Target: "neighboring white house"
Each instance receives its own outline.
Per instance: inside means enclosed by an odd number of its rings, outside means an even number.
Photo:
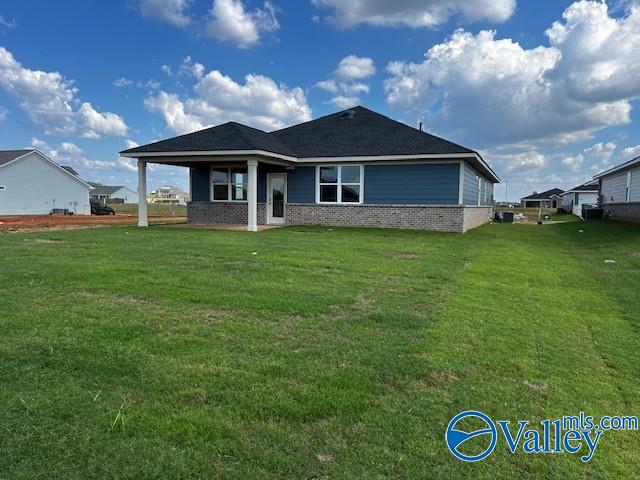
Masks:
[[[598,204],[598,181],[592,181],[566,191],[560,194],[561,200],[560,208],[567,212],[578,216],[582,216],[582,204],[593,205]]]
[[[640,222],[640,156],[601,173],[593,177],[599,182],[600,190],[600,205],[603,209],[606,216],[612,219],[627,221]]]
[[[41,152],[33,150],[16,150],[0,151],[0,215],[30,215],[51,214],[54,209],[65,209],[72,213],[79,215],[90,215],[89,191],[93,188],[77,176],[71,168],[60,166]]]
[[[109,186],[90,182],[94,189],[91,192],[91,198],[99,201],[104,204],[112,201],[126,203],[138,203],[138,193],[125,186]]]

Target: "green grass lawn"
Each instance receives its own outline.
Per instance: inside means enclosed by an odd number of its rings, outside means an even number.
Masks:
[[[576,455],[512,455],[501,440],[493,454],[482,462],[467,464],[452,457],[443,440],[449,419],[464,409],[478,409],[495,419],[538,421],[585,411],[593,416],[639,414],[640,398],[640,226],[612,222],[570,223],[547,225],[487,225],[463,235],[381,230],[293,227],[254,234],[222,231],[123,227],[40,233],[0,234],[0,478],[487,478],[633,478],[640,472],[640,439],[637,432],[605,432],[590,463],[583,464]]]

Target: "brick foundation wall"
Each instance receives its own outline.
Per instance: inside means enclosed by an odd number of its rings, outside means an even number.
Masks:
[[[494,206],[464,206],[464,212],[463,233],[469,230],[480,226],[487,222],[493,217],[494,211]]]
[[[493,207],[473,207],[457,205],[390,205],[386,204],[338,205],[299,203],[287,203],[286,208],[286,220],[288,225],[320,225],[410,229],[462,233],[486,223],[493,212]],[[188,222],[195,224],[247,224],[247,204],[234,202],[191,202],[188,206]],[[258,203],[258,224],[262,225],[266,224],[266,204]]]
[[[464,232],[464,207],[456,205],[445,205],[441,206],[429,205],[389,205],[385,204],[345,205],[299,204],[287,204],[286,216],[288,224],[311,224],[341,226],[376,227],[383,228],[418,229],[445,232]]]
[[[605,216],[613,220],[617,220],[631,222],[640,222],[640,203],[627,203],[605,204],[600,205],[603,209]]]
[[[197,224],[247,224],[248,220],[248,207],[247,203],[237,202],[189,202],[187,210],[188,223]],[[266,209],[264,203],[257,203],[257,224],[266,224]]]

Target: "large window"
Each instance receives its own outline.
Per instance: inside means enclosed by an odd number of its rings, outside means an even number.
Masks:
[[[213,168],[211,172],[212,186],[212,191],[211,195],[213,201],[247,201],[247,189],[248,177],[246,168]]]
[[[339,166],[318,166],[318,181],[317,200],[321,203],[361,203],[362,197],[362,165],[343,165]]]

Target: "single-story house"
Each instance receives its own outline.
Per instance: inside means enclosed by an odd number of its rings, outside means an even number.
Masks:
[[[148,198],[149,203],[156,203],[171,204],[186,205],[189,200],[189,195],[180,188],[170,185],[165,185],[149,193]]]
[[[138,203],[138,193],[125,186],[111,186],[90,182],[93,187],[91,194],[91,199],[96,200],[104,204],[111,202],[118,203]]]
[[[558,188],[554,188],[541,193],[534,192],[533,194],[521,199],[521,205],[525,208],[558,208],[560,203],[560,196],[564,191]]]
[[[578,216],[582,216],[582,205],[596,205],[598,202],[598,190],[599,186],[597,181],[591,181],[573,188],[564,192],[560,195],[561,199],[560,208],[564,211]]]
[[[600,205],[604,212],[605,216],[612,219],[628,221],[640,222],[640,156],[629,161],[593,176],[599,183]]]
[[[59,165],[38,150],[29,149],[27,150],[10,150],[0,151],[0,215],[47,215],[59,210],[79,215],[90,215],[89,193],[92,188],[89,184],[82,180],[72,168]]]
[[[184,166],[190,168],[191,200],[188,206],[188,221],[194,223],[247,224],[248,231],[256,231],[258,225],[312,224],[371,227],[407,228],[441,231],[462,232],[487,222],[493,214],[493,186],[501,180],[477,152],[414,128],[362,107],[350,109],[269,133],[233,122],[123,151],[120,155],[138,159],[139,189],[139,225],[146,226],[146,166],[148,162]]]

